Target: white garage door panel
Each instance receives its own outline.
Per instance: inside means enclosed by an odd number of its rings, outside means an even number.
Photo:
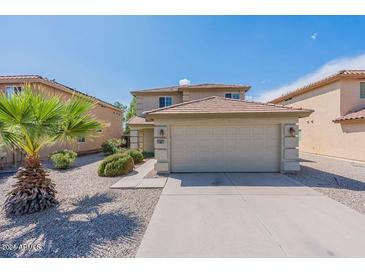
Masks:
[[[176,126],[171,128],[171,168],[173,172],[267,172],[275,172],[280,170],[280,129],[279,125],[253,125],[251,126]]]

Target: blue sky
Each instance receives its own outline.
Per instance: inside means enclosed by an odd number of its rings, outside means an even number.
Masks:
[[[0,46],[0,75],[25,74],[38,74],[50,78],[110,102],[119,101],[127,103],[131,100],[129,90],[176,85],[180,79],[187,78],[193,83],[231,83],[250,84],[252,88],[247,95],[257,99],[267,99],[267,94],[276,95],[288,89],[331,73],[338,69],[355,68],[365,68],[365,16],[293,16],[289,17],[281,16],[143,16],[64,16],[60,17],[50,16],[0,16],[2,39]]]

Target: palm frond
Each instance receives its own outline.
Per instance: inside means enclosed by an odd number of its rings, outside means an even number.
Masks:
[[[63,119],[62,127],[60,131],[60,139],[70,142],[75,141],[79,137],[94,136],[98,135],[98,130],[102,129],[105,125],[104,123],[98,120],[93,116],[88,113],[94,108],[94,103],[89,100],[85,100],[81,98],[73,98],[66,103],[64,108]]]
[[[76,141],[78,137],[96,136],[99,130],[106,125],[94,118],[90,113],[94,106],[94,102],[76,96],[64,103],[60,101],[58,97],[45,98],[38,93],[33,91],[31,85],[25,85],[22,93],[8,97],[5,95],[0,96],[0,138],[7,146],[20,148],[30,155],[37,154],[42,147],[53,143],[59,140],[69,142]]]

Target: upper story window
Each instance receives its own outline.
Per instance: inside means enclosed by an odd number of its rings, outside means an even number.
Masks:
[[[235,99],[239,100],[240,98],[240,93],[225,93],[225,98]]]
[[[7,86],[5,89],[5,93],[7,97],[11,97],[14,94],[20,93],[22,91],[22,87],[20,86]]]
[[[85,137],[78,137],[78,143],[85,143],[86,141]]]
[[[360,85],[360,97],[361,99],[365,99],[365,82],[361,82]]]
[[[172,97],[170,96],[162,96],[164,97],[159,97],[159,108],[166,107],[172,105]]]

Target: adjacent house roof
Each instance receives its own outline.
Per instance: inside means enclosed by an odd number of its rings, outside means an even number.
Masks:
[[[220,88],[225,89],[232,89],[248,91],[251,87],[246,85],[228,84],[216,84],[206,83],[204,84],[183,85],[175,86],[158,88],[139,90],[131,91],[131,94],[145,93],[156,92],[156,93],[161,92],[176,92],[185,90],[204,89]]]
[[[128,119],[127,123],[128,125],[132,125],[136,126],[141,125],[154,125],[154,123],[150,121],[145,121],[147,120],[143,117],[137,116],[132,117],[129,121]]]
[[[37,75],[14,75],[12,76],[0,76],[0,83],[7,83],[11,84],[15,82],[18,83],[34,83],[36,82],[45,84],[62,90],[69,93],[75,94],[79,94],[90,98],[94,100],[95,100],[101,104],[111,108],[117,111],[122,112],[122,110],[107,102],[85,93],[57,82],[54,80],[50,80],[44,77]]]
[[[305,93],[310,91],[314,89],[334,82],[340,79],[365,79],[365,70],[342,70],[337,73],[320,80],[309,84],[293,91],[287,93],[281,96],[270,101],[272,103],[277,103]]]
[[[148,115],[163,114],[212,114],[255,113],[298,113],[299,115],[304,117],[309,115],[312,111],[307,109],[295,108],[265,103],[250,102],[242,100],[229,99],[224,97],[212,96],[213,97],[202,98],[204,99],[195,100],[173,105],[168,107],[153,110],[143,113]]]
[[[332,121],[334,122],[339,122],[353,120],[360,120],[365,119],[365,108],[362,108],[362,109],[355,111],[340,117],[339,117]]]

